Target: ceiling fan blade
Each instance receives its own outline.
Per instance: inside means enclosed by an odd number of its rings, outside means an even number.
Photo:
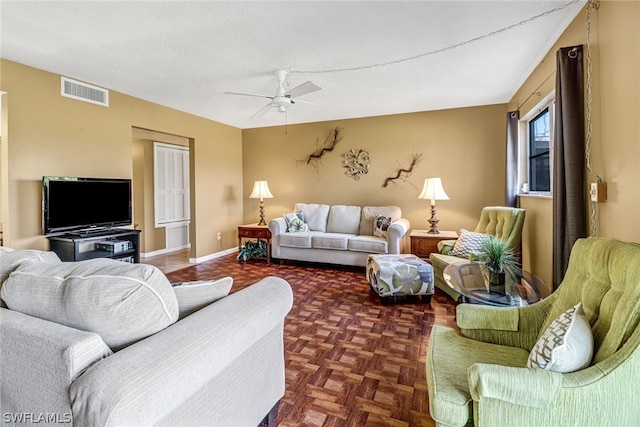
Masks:
[[[294,98],[300,96],[320,90],[322,89],[310,81],[304,83],[291,89],[285,92],[285,96],[294,97]]]
[[[262,116],[271,108],[272,104],[270,103],[268,103],[258,111],[252,116],[249,118],[252,119],[257,118]]]
[[[302,103],[305,104],[317,106],[321,106],[321,105],[316,103],[303,100],[296,98],[296,99],[291,101],[292,104]]]
[[[235,92],[231,92],[227,91],[222,93],[226,94],[235,95],[245,96],[258,97],[270,99],[273,99],[273,96],[264,95],[258,94],[247,93]]]

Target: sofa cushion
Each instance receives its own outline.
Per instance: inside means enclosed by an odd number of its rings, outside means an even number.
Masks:
[[[373,235],[373,229],[376,216],[380,215],[390,217],[392,223],[398,220],[403,216],[400,208],[396,206],[364,206],[362,209],[362,214],[360,224],[359,235]]]
[[[307,232],[287,233],[280,234],[279,239],[279,245],[283,247],[289,247],[305,249],[312,248],[312,236],[319,233],[317,232],[313,232],[305,231]]]
[[[51,263],[25,262],[10,275],[0,291],[9,309],[78,329],[98,333],[111,349],[117,350],[163,329],[175,322],[178,317],[177,299],[167,278],[154,266],[142,264],[130,264],[109,259],[94,259],[73,263]]]
[[[15,250],[7,247],[0,247],[0,256],[1,260],[0,265],[0,287],[14,270],[23,263],[27,261],[44,262],[61,262],[60,258],[53,252],[43,251],[38,250],[20,249]],[[0,307],[6,307],[3,300],[0,298]]]
[[[518,216],[522,216],[522,221],[524,221],[524,210],[510,207],[500,206],[489,206],[482,209],[480,220],[476,228],[476,231],[480,231],[493,236],[498,237],[506,241],[513,238],[513,233],[519,229],[516,226]]]
[[[323,233],[321,234],[317,234],[312,237],[312,247],[318,249],[325,249],[348,250],[348,239],[354,235],[338,233]]]
[[[310,231],[316,231],[327,232],[327,224],[330,207],[329,205],[319,204],[311,204],[297,203],[294,210],[295,212],[301,211],[303,213],[305,221],[308,224]]]
[[[234,280],[230,277],[225,277],[214,281],[208,280],[172,283],[173,289],[176,296],[179,309],[179,320],[206,306],[228,295]]]
[[[589,366],[593,353],[594,342],[590,325],[585,316],[582,307],[582,303],[578,303],[566,311],[553,321],[531,351],[526,367],[537,368],[564,373],[572,372]]]
[[[377,254],[384,254],[388,253],[388,244],[387,240],[382,238],[371,236],[361,236],[354,236],[349,238],[348,247],[349,250],[357,252],[363,252]]]
[[[439,268],[441,271],[449,265],[456,264],[461,264],[471,262],[467,259],[454,256],[437,253],[430,253],[429,259],[432,264],[435,268]]]
[[[527,351],[519,348],[487,343],[463,337],[456,331],[448,326],[440,325],[434,325],[430,335],[427,356],[426,372],[429,395],[429,404],[431,417],[439,424],[463,426],[473,421],[472,414],[473,401],[469,392],[468,373],[469,367],[476,363],[495,364],[514,367],[525,367],[528,355]]]
[[[327,225],[327,232],[332,233],[340,233],[357,235],[359,233],[359,229],[361,217],[361,206],[332,205],[330,208]]]

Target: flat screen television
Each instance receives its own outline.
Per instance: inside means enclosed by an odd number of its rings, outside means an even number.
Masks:
[[[116,179],[43,176],[43,234],[50,235],[71,232],[83,232],[98,231],[113,227],[131,225],[132,221],[132,183],[130,179]]]

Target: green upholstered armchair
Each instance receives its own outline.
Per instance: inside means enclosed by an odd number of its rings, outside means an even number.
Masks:
[[[505,241],[513,248],[516,253],[520,253],[520,245],[525,215],[525,209],[499,206],[483,207],[479,222],[474,232],[482,233],[498,237]],[[438,243],[439,253],[431,253],[430,260],[433,266],[434,272],[435,287],[440,289],[457,301],[461,296],[444,282],[443,273],[444,268],[450,264],[469,262],[468,258],[462,258],[449,254],[454,246],[456,240],[445,240]]]
[[[457,307],[457,322],[462,334],[449,327],[434,325],[427,353],[426,369],[430,414],[440,426],[612,426],[636,426],[640,424],[640,406],[637,401],[640,388],[640,245],[601,238],[579,239],[572,249],[568,269],[562,283],[551,296],[531,306],[507,308],[462,304]],[[594,344],[593,355],[590,365],[583,369],[568,373],[525,367],[531,350],[549,325],[562,313],[580,302],[591,328]]]

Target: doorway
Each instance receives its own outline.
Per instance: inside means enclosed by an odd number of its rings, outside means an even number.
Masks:
[[[187,152],[187,165],[190,161],[188,157],[192,155],[190,147],[192,141],[190,138],[157,131],[133,127],[132,132],[133,186],[133,201],[134,223],[136,227],[142,230],[141,237],[141,259],[162,255],[171,254],[172,258],[178,256],[184,259],[184,263],[188,264],[190,254],[192,250],[190,237],[195,230],[189,230],[188,222],[180,224],[158,224],[156,220],[156,206],[154,168],[154,143],[161,143],[167,146],[173,146]],[[187,198],[193,193],[191,180],[189,180]],[[187,203],[189,211],[186,216],[191,217],[190,199]],[[176,261],[182,262],[182,259]]]

